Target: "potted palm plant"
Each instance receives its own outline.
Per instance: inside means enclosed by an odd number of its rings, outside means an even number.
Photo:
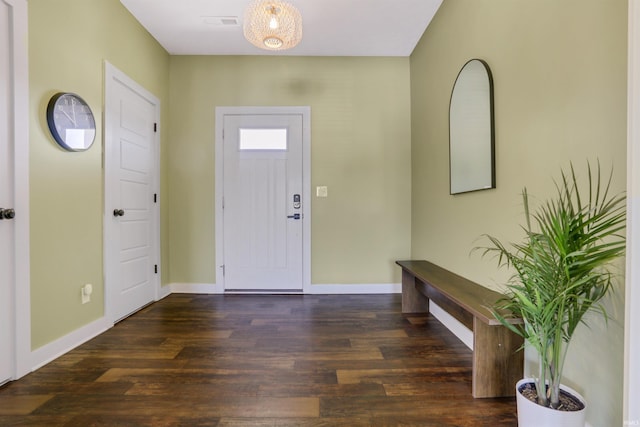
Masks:
[[[486,236],[491,243],[482,249],[483,255],[492,254],[497,256],[498,266],[512,268],[514,272],[507,286],[507,293],[492,310],[494,315],[503,325],[521,336],[537,352],[539,367],[537,378],[521,380],[516,387],[519,426],[574,425],[585,426],[585,402],[574,390],[562,391],[560,384],[568,346],[578,325],[585,322],[584,314],[595,310],[607,318],[607,314],[601,300],[611,290],[612,274],[609,268],[610,262],[625,252],[624,230],[626,217],[625,194],[610,194],[611,173],[606,183],[601,183],[600,164],[595,172],[588,164],[588,180],[582,193],[572,164],[569,175],[562,171],[561,179],[556,182],[556,196],[540,205],[534,212],[530,211],[530,199],[525,187],[522,194],[525,214],[524,237],[522,241],[505,246],[496,237]],[[562,400],[572,396],[579,401],[575,409]],[[508,320],[514,317],[523,319],[522,324],[514,324]],[[534,415],[527,415],[530,408],[539,411]],[[557,417],[575,419],[576,425],[566,420]],[[529,400],[523,395],[528,389]]]

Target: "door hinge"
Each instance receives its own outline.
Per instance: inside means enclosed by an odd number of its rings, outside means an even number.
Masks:
[[[157,193],[154,193],[153,198],[153,202],[156,203],[157,203]]]
[[[222,270],[223,277],[225,277],[225,265],[221,265],[220,267]]]
[[[157,123],[154,123],[153,129],[155,133],[156,131],[157,133]]]
[[[158,272],[158,266],[156,263],[154,266],[154,273],[157,274]]]

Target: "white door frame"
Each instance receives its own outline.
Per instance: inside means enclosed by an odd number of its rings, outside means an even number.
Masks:
[[[311,110],[309,106],[294,107],[216,107],[215,112],[216,117],[215,122],[215,230],[216,274],[215,293],[223,293],[225,288],[223,269],[224,262],[223,215],[223,148],[223,127],[225,115],[249,115],[292,114],[302,115],[303,125],[302,139],[303,147],[303,170],[302,185],[303,191],[302,204],[303,226],[303,254],[302,258],[303,268],[303,293],[309,293],[311,281],[311,140]]]
[[[636,402],[640,394],[640,210],[640,3],[636,0],[629,0],[628,43],[628,136],[627,159],[627,236],[625,316],[624,389],[624,410],[623,419],[626,425],[640,425],[640,408]]]
[[[14,137],[13,141],[14,163],[14,207],[17,216],[13,219],[15,234],[15,264],[14,268],[15,278],[13,290],[13,312],[11,316],[14,320],[13,327],[14,333],[13,344],[13,379],[18,379],[32,370],[31,343],[30,277],[30,248],[29,179],[29,120],[30,116],[29,103],[28,50],[27,36],[28,32],[27,0],[1,0],[8,6],[11,12],[11,38],[13,58],[13,71],[10,77],[13,81],[13,125]]]
[[[155,112],[154,120],[157,125],[157,130],[154,134],[153,150],[154,154],[153,165],[152,190],[160,197],[160,103],[159,99],[110,63],[105,60],[104,67],[105,71],[104,98],[105,105],[104,110],[104,201],[103,231],[104,235],[104,287],[105,315],[108,322],[112,323],[117,322],[114,299],[112,295],[113,288],[110,284],[109,277],[111,273],[108,268],[115,263],[110,259],[111,253],[116,253],[113,248],[117,243],[108,238],[114,225],[111,217],[113,213],[113,206],[111,186],[113,181],[108,164],[107,146],[112,140],[111,130],[117,118],[112,115],[110,104],[114,98],[115,84],[121,84],[127,87],[154,106]],[[151,252],[159,267],[158,273],[154,275],[154,301],[158,299],[161,285],[160,250],[160,199],[151,214],[152,228],[152,234],[151,239],[153,247]]]

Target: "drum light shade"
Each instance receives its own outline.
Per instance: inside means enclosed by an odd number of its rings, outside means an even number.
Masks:
[[[257,47],[268,50],[283,50],[292,48],[298,44],[302,38],[302,20],[301,15],[297,8],[288,3],[277,0],[255,0],[250,3],[245,12],[243,27],[244,36],[250,42]]]

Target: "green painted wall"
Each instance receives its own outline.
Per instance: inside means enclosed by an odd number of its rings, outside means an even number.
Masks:
[[[216,106],[309,105],[312,109],[312,186],[328,185],[329,198],[312,200],[312,284],[391,283],[400,281],[393,260],[410,256],[429,259],[487,286],[500,289],[508,273],[497,271],[493,262],[468,253],[484,232],[509,240],[518,240],[522,209],[518,195],[524,186],[541,199],[551,193],[558,168],[599,158],[603,165],[615,167],[615,189],[624,190],[626,171],[626,1],[574,0],[446,0],[411,58],[197,57],[171,57],[154,41],[117,0],[29,0],[30,87],[31,254],[32,348],[38,348],[103,316],[102,151],[103,60],[110,62],[160,98],[162,115],[162,270],[164,283],[215,283],[214,220],[214,112]],[[448,106],[451,87],[462,64],[477,56],[490,64],[495,81],[497,189],[456,196],[448,195]],[[621,281],[618,293],[607,303],[613,317],[607,326],[598,319],[580,332],[571,346],[566,382],[583,393],[590,402],[588,417],[592,426],[621,425],[623,330],[624,305]],[[44,114],[48,98],[57,91],[77,92],[89,102],[99,122],[96,144],[85,153],[66,153],[57,148],[47,132]],[[91,304],[80,305],[80,285],[93,282],[95,292]]]
[[[410,125],[409,58],[258,57],[229,57],[173,56],[171,60],[170,90],[171,144],[167,147],[170,207],[170,281],[174,283],[215,283],[214,180],[215,106],[311,106],[312,189],[319,185],[328,185],[328,199],[312,199],[312,284],[398,283],[400,279],[394,260],[408,256],[410,249]]]
[[[575,0],[446,0],[411,57],[412,130],[412,257],[431,260],[453,271],[492,288],[500,288],[509,273],[497,271],[495,262],[470,253],[484,232],[508,241],[518,241],[521,236],[518,225],[522,219],[521,190],[525,185],[531,194],[542,199],[554,194],[553,178],[557,178],[559,170],[573,162],[583,170],[586,161],[599,159],[605,168],[615,167],[614,186],[616,191],[624,191],[626,181],[626,131],[627,1]],[[487,61],[493,72],[495,91],[497,189],[454,196],[449,195],[448,114],[450,93],[459,69],[470,58],[480,58]],[[612,317],[607,326],[597,317],[591,324],[591,329],[581,328],[571,345],[565,371],[567,384],[582,392],[589,402],[588,419],[593,426],[622,425],[624,286],[620,278],[614,297],[607,303]],[[535,374],[528,362],[528,373]]]
[[[132,17],[118,0],[29,0],[30,138],[31,274],[32,348],[36,349],[103,316],[103,177],[102,160],[103,64],[106,60],[127,74],[161,100],[163,122],[168,122],[166,111],[169,81],[169,56]],[[46,106],[50,96],[59,91],[76,92],[90,104],[97,122],[97,136],[94,144],[88,151],[80,153],[65,152],[58,148],[48,133],[45,116]],[[82,306],[80,302],[80,286],[92,282],[94,289],[91,302]],[[162,235],[168,234],[164,225]]]

